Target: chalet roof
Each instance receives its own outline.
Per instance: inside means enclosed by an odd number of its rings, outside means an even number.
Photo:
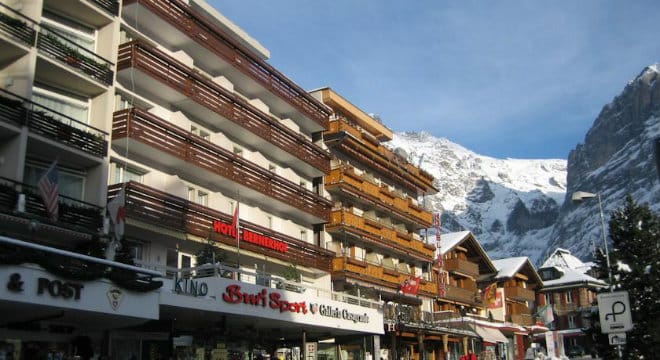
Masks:
[[[592,262],[586,264],[571,254],[569,250],[557,248],[542,265],[539,269],[555,268],[561,275],[559,278],[550,280],[543,281],[543,288],[548,288],[565,287],[577,285],[587,285],[596,287],[607,286],[605,282],[588,275],[587,272],[592,266]]]
[[[458,245],[474,250],[479,256],[481,260],[480,262],[488,268],[488,273],[493,273],[498,272],[487,253],[473,234],[469,231],[462,231],[460,232],[447,233],[441,235],[440,247],[439,251],[443,255],[453,250]]]
[[[528,257],[514,257],[495,260],[492,261],[498,272],[495,278],[498,280],[508,279],[512,278],[519,272],[529,277],[530,282],[535,283],[539,285],[543,284],[542,280],[532,263]]]
[[[591,285],[596,287],[607,286],[606,282],[595,278],[586,274],[580,270],[578,270],[567,268],[563,268],[555,266],[551,266],[558,270],[562,275],[557,279],[543,281],[543,288],[563,286],[567,286],[575,284],[580,284]]]
[[[515,273],[521,269],[528,259],[527,257],[511,257],[513,258],[508,258],[496,260],[493,260],[493,264],[494,264],[498,271],[496,278],[510,278],[514,277]]]

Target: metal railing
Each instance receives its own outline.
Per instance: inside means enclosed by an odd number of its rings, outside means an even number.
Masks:
[[[0,3],[0,30],[6,34],[20,40],[28,45],[37,47],[40,51],[62,63],[77,69],[91,77],[107,85],[112,85],[114,74],[111,69],[114,64],[110,61],[80,46],[46,25],[41,25],[29,18]],[[113,1],[93,0],[97,3],[108,3]]]
[[[299,282],[290,281],[278,275],[260,271],[253,271],[236,268],[222,263],[210,264],[204,264],[196,267],[184,268],[169,267],[161,264],[154,264],[136,260],[135,263],[139,266],[159,273],[165,278],[172,279],[176,278],[181,279],[187,279],[217,277],[225,278],[252,284],[264,286],[270,288],[280,289],[317,297],[370,308],[378,309],[382,309],[383,301],[367,299],[360,297],[313,286]]]
[[[0,2],[0,31],[29,45],[33,45],[35,40],[36,32],[35,27],[37,26],[35,22],[16,11],[5,5]]]
[[[15,124],[28,126],[33,133],[37,133],[51,139],[100,157],[104,157],[109,149],[106,139],[107,133],[104,131],[79,121],[73,118],[7,91],[0,88],[0,120]]]
[[[36,219],[45,223],[53,223],[49,218],[47,210],[37,188],[35,187],[6,178],[0,176],[0,212],[32,219]],[[57,221],[53,225],[64,226],[68,229],[93,234],[98,234],[103,224],[101,212],[102,208],[98,206],[88,203],[61,194],[58,196],[59,212]],[[18,205],[19,201],[24,202],[19,211]]]

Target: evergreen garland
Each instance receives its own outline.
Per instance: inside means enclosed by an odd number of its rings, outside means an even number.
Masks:
[[[78,281],[93,281],[105,277],[112,281],[119,286],[126,289],[139,292],[146,292],[158,289],[163,285],[162,281],[155,281],[148,277],[139,277],[136,272],[87,261],[53,253],[7,244],[0,244],[0,265],[18,265],[26,263],[32,263],[40,266],[49,272],[64,279]],[[86,255],[102,258],[105,248],[97,237],[92,241],[78,247],[77,252]],[[122,245],[123,253],[120,249],[115,260],[130,265],[134,265],[127,248]]]

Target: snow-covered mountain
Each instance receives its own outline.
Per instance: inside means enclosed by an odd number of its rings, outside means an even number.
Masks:
[[[584,143],[580,144],[570,153],[568,161],[556,159],[542,160],[496,159],[477,154],[444,138],[437,138],[427,133],[397,133],[388,146],[405,151],[412,164],[419,164],[436,178],[437,194],[425,196],[426,206],[442,212],[443,232],[466,230],[472,231],[493,259],[516,256],[527,256],[537,265],[558,247],[569,249],[576,257],[586,260],[592,259],[594,247],[602,247],[602,233],[597,199],[591,199],[579,204],[571,203],[571,196],[575,190],[601,194],[606,221],[613,210],[621,207],[625,196],[628,192],[640,203],[648,203],[655,211],[660,211],[660,185],[654,157],[654,143],[660,134],[660,65],[656,64],[648,67],[625,87],[621,94],[605,106],[586,135]]]
[[[393,140],[388,143],[390,148],[404,150],[412,164],[418,164],[435,177],[435,185],[440,191],[436,194],[426,196],[424,200],[426,206],[442,213],[442,232],[471,230],[493,259],[515,256],[529,256],[534,262],[545,251],[548,237],[557,218],[566,190],[566,161],[557,159],[541,160],[500,159],[480,155],[444,138],[437,138],[424,132],[420,133],[396,133]]]

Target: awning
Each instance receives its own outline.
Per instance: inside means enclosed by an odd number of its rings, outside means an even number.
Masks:
[[[480,326],[475,324],[475,331],[484,341],[494,343],[498,342],[503,343],[508,343],[508,339],[497,329]]]

